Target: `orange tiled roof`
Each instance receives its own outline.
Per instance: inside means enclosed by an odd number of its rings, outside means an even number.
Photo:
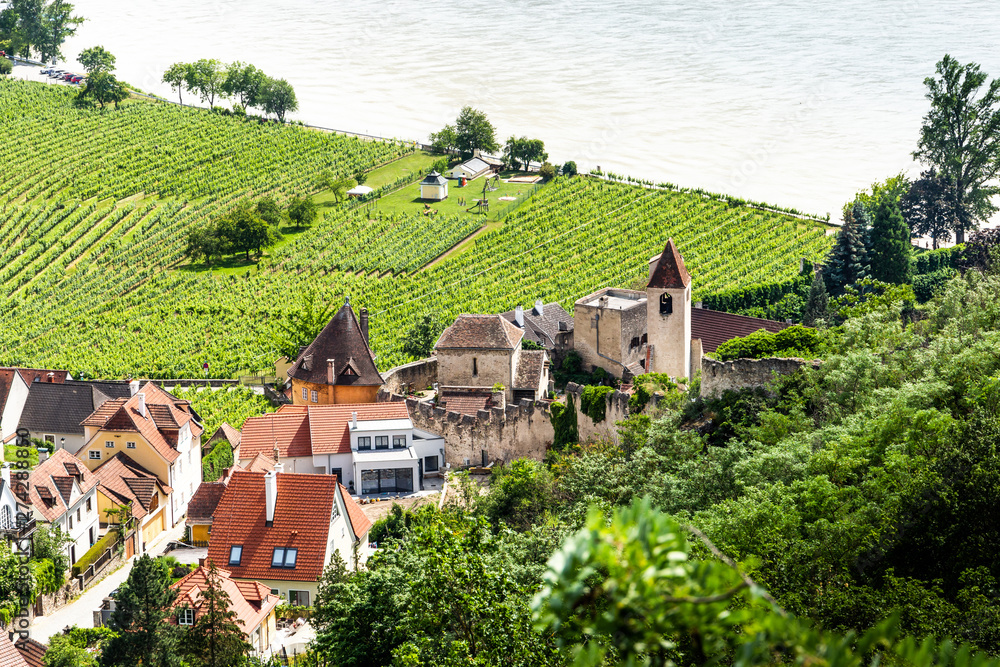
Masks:
[[[161,489],[165,495],[169,495],[173,489],[163,483],[153,474],[137,463],[124,453],[118,452],[115,456],[103,462],[92,473],[98,480],[103,494],[120,504],[132,502],[132,515],[137,519],[142,519],[147,515],[157,487]]]
[[[0,667],[29,667],[25,659],[15,646],[8,636],[7,631],[0,633]]]
[[[45,521],[51,522],[56,520],[68,510],[68,503],[74,483],[79,484],[81,496],[90,491],[98,482],[97,476],[80,463],[79,459],[63,449],[55,450],[51,457],[37,466],[31,473],[28,480],[28,501],[41,514]],[[22,495],[24,485],[19,485]]]
[[[187,512],[187,518],[189,523],[193,521],[202,522],[211,522],[219,502],[226,488],[226,481],[202,482],[190,500]]]
[[[267,472],[275,468],[276,463],[277,462],[261,452],[255,455],[242,469],[252,472]]]
[[[399,419],[408,419],[409,415],[405,403],[401,402],[382,403],[325,405],[321,406],[283,406],[277,412],[248,419],[243,426],[240,460],[246,460],[261,454],[270,457],[277,442],[280,457],[306,457],[316,454],[332,454],[351,452],[349,426],[353,413],[357,412],[359,421]]]
[[[217,566],[216,570],[219,576],[219,583],[230,599],[230,610],[235,613],[241,629],[248,635],[264,622],[278,603],[279,597],[271,594],[268,587],[258,582],[240,582],[232,580],[230,571]],[[178,591],[175,608],[192,607],[195,611],[195,620],[205,613],[202,607],[204,601],[201,597],[201,592],[208,588],[209,567],[203,564],[171,586]],[[177,623],[177,616],[172,614],[171,622]]]
[[[339,484],[342,499],[347,510],[347,515],[354,534],[359,539],[369,532],[372,523],[344,486]]]
[[[215,512],[207,559],[228,568],[235,578],[298,581],[316,581],[323,570],[336,489],[336,477],[331,475],[276,473],[277,493],[274,518],[271,526],[266,526],[265,474],[237,470],[233,474]],[[298,549],[296,568],[272,568],[271,561],[275,547],[290,547]],[[230,548],[233,544],[243,546],[240,566],[229,565]]]
[[[22,656],[29,667],[44,667],[44,656],[48,649],[47,645],[30,638],[22,638],[15,641],[15,646]]]

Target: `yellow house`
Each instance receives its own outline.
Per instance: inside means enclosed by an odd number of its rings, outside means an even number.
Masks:
[[[177,524],[187,512],[187,506],[201,481],[201,436],[203,429],[189,402],[178,399],[153,383],[148,382],[140,388],[134,381],[132,397],[109,400],[83,422],[86,443],[76,454],[90,470],[95,470],[103,463],[120,453],[127,455],[131,461],[157,478],[169,496],[163,519],[165,527],[169,528]]]
[[[368,343],[368,316],[366,308],[360,311],[360,321],[356,318],[349,303],[345,303],[308,347],[303,349],[294,363],[287,372],[292,382],[292,398],[295,405],[311,405],[374,403],[383,380],[374,362],[374,356]]]
[[[111,517],[108,510],[117,510],[126,505],[131,506],[131,516],[135,523],[135,537],[130,533],[126,538],[126,558],[145,551],[146,546],[166,529],[166,518],[171,488],[166,486],[153,474],[139,465],[124,453],[119,453],[104,462],[93,471],[98,480],[97,506],[102,522],[115,523],[120,519]]]

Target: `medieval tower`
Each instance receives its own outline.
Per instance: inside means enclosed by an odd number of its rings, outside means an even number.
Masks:
[[[651,259],[649,281],[646,289],[647,299],[647,326],[648,338],[646,372],[665,373],[675,378],[690,377],[691,363],[691,278],[685,267],[683,259],[671,237],[662,254]]]

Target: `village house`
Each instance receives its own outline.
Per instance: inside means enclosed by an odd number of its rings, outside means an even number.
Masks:
[[[61,383],[39,381],[32,383],[20,417],[18,427],[27,429],[31,438],[43,441],[51,451],[65,449],[74,455],[85,445],[85,429],[81,423],[110,399],[130,397],[130,388],[128,382],[95,382],[67,380]]]
[[[368,404],[320,406],[283,406],[273,413],[247,419],[242,430],[239,464],[244,467],[252,465],[255,458],[269,454],[290,473],[333,474],[354,493],[407,493],[422,489],[424,476],[437,475],[444,461],[444,441],[440,437],[414,428],[405,404],[400,401]]]
[[[198,417],[187,401],[178,399],[152,382],[148,382],[140,388],[138,382],[133,381],[129,398],[114,399],[106,402],[83,422],[86,442],[77,455],[91,471],[120,452],[125,454],[143,469],[155,475],[165,489],[169,489],[169,501],[164,518],[166,529],[176,525],[186,513],[187,505],[201,481],[201,434],[203,430]]]
[[[493,166],[486,161],[478,155],[454,167],[449,173],[449,177],[453,179],[471,181],[481,176],[489,174],[493,171]]]
[[[215,513],[219,502],[233,473],[239,470],[254,472],[267,472],[275,469],[276,461],[261,453],[259,453],[242,466],[238,465],[225,469],[217,481],[211,482],[202,482],[189,504],[186,522],[190,537],[190,542],[196,546],[207,546],[210,536]]]
[[[11,637],[6,631],[0,634],[0,666],[5,667],[32,667],[26,660],[26,658],[21,651],[15,645]]]
[[[424,178],[420,184],[420,198],[425,200],[440,201],[448,198],[448,181],[440,173],[433,171]]]
[[[26,518],[32,516],[32,511],[30,507],[20,502],[16,496],[11,483],[11,468],[9,464],[4,464],[0,470],[0,533],[13,540],[27,538],[33,531],[37,522],[32,518]]]
[[[462,314],[441,335],[434,348],[436,353],[439,403],[451,411],[472,414],[490,407],[502,407],[508,402],[544,398],[549,390],[549,359],[546,350],[522,350],[525,331],[500,315],[484,315]]]
[[[279,462],[274,471],[259,473],[238,470],[233,473],[217,506],[209,543],[207,560],[227,569],[234,580],[259,581],[290,604],[309,606],[315,601],[320,576],[337,552],[352,570],[362,566],[369,556],[368,533],[371,523],[335,475],[285,474]]]
[[[251,646],[252,655],[266,657],[272,654],[272,643],[276,636],[276,608],[279,602],[279,596],[271,592],[269,587],[257,581],[234,580],[229,570],[216,566],[217,585],[229,597],[229,610],[235,614],[235,621],[243,632]],[[206,602],[200,594],[208,588],[209,566],[203,561],[197,568],[171,586],[178,592],[174,604],[175,613],[168,618],[171,623],[183,626],[190,626],[207,613]]]
[[[59,526],[71,540],[67,548],[70,563],[74,563],[94,545],[99,537],[99,516],[97,494],[98,478],[75,457],[65,450],[57,450],[53,455],[36,466],[29,476],[26,490],[23,483],[15,487],[15,493],[24,503],[30,503],[36,521]]]
[[[545,304],[538,298],[532,308],[527,310],[520,306],[511,311],[500,313],[503,318],[524,331],[523,341],[529,341],[544,348],[549,354],[550,359],[555,359],[573,348],[574,318],[558,303]]]
[[[167,528],[167,511],[172,488],[163,484],[158,477],[138,464],[123,452],[118,452],[95,468],[92,473],[98,480],[97,502],[101,520],[106,524],[119,523],[117,517],[113,521],[107,510],[118,510],[125,506],[130,506],[130,515],[135,525],[122,539],[125,543],[125,558],[145,552],[147,546]]]
[[[292,400],[295,405],[319,405],[353,403],[374,403],[383,380],[374,362],[375,358],[369,346],[368,337],[368,314],[366,309],[360,310],[360,322],[355,316],[349,303],[345,303],[311,343],[301,351],[295,362],[287,372],[292,382]]]
[[[55,383],[61,383],[71,377],[68,372],[56,370],[13,368],[0,368],[0,438],[6,443],[14,439],[20,420],[22,411],[27,400],[30,388],[34,382]]]
[[[713,352],[725,341],[763,329],[775,333],[789,324],[709,310],[692,303],[692,280],[674,240],[669,239],[663,253],[650,259],[648,284],[645,291],[605,288],[578,300],[574,306],[574,348],[581,357],[585,371],[600,368],[617,377],[630,377],[647,372],[663,373],[676,378],[691,378],[700,368],[703,354]]]
[[[48,649],[48,646],[40,642],[29,637],[21,637],[16,640],[14,644],[17,650],[21,655],[27,667],[45,667],[44,656]],[[0,665],[7,667],[19,667],[19,663],[8,658],[6,653],[0,653]]]

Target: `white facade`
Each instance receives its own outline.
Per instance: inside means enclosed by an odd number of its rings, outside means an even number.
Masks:
[[[170,466],[170,485],[173,490],[171,494],[171,503],[172,525],[176,525],[186,514],[188,505],[201,482],[202,476],[200,439],[193,439],[189,423],[185,423],[181,428],[178,434],[177,449],[179,456]]]
[[[67,553],[72,564],[82,557],[99,538],[99,516],[97,498],[97,485],[93,486],[86,494],[81,493],[81,489],[78,481],[74,479],[67,510],[64,514],[51,523],[58,525],[73,541],[67,546]],[[35,507],[34,516],[37,522],[46,522],[45,517]]]
[[[33,430],[29,431],[29,438],[43,440],[53,453],[58,449],[65,449],[70,453],[75,455],[87,442],[85,435],[81,434],[65,433],[50,430],[44,431]]]
[[[347,516],[346,500],[338,487],[335,496],[328,537],[328,543],[324,562],[327,566],[331,561],[335,552],[339,552],[341,557],[350,569],[356,569],[364,566],[369,556],[369,545],[368,532],[361,536],[355,535],[349,522]]]
[[[28,396],[29,388],[19,372],[14,371],[12,375],[11,383],[6,402],[2,407],[2,414],[0,414],[0,439],[5,440],[16,432],[24,406]]]

